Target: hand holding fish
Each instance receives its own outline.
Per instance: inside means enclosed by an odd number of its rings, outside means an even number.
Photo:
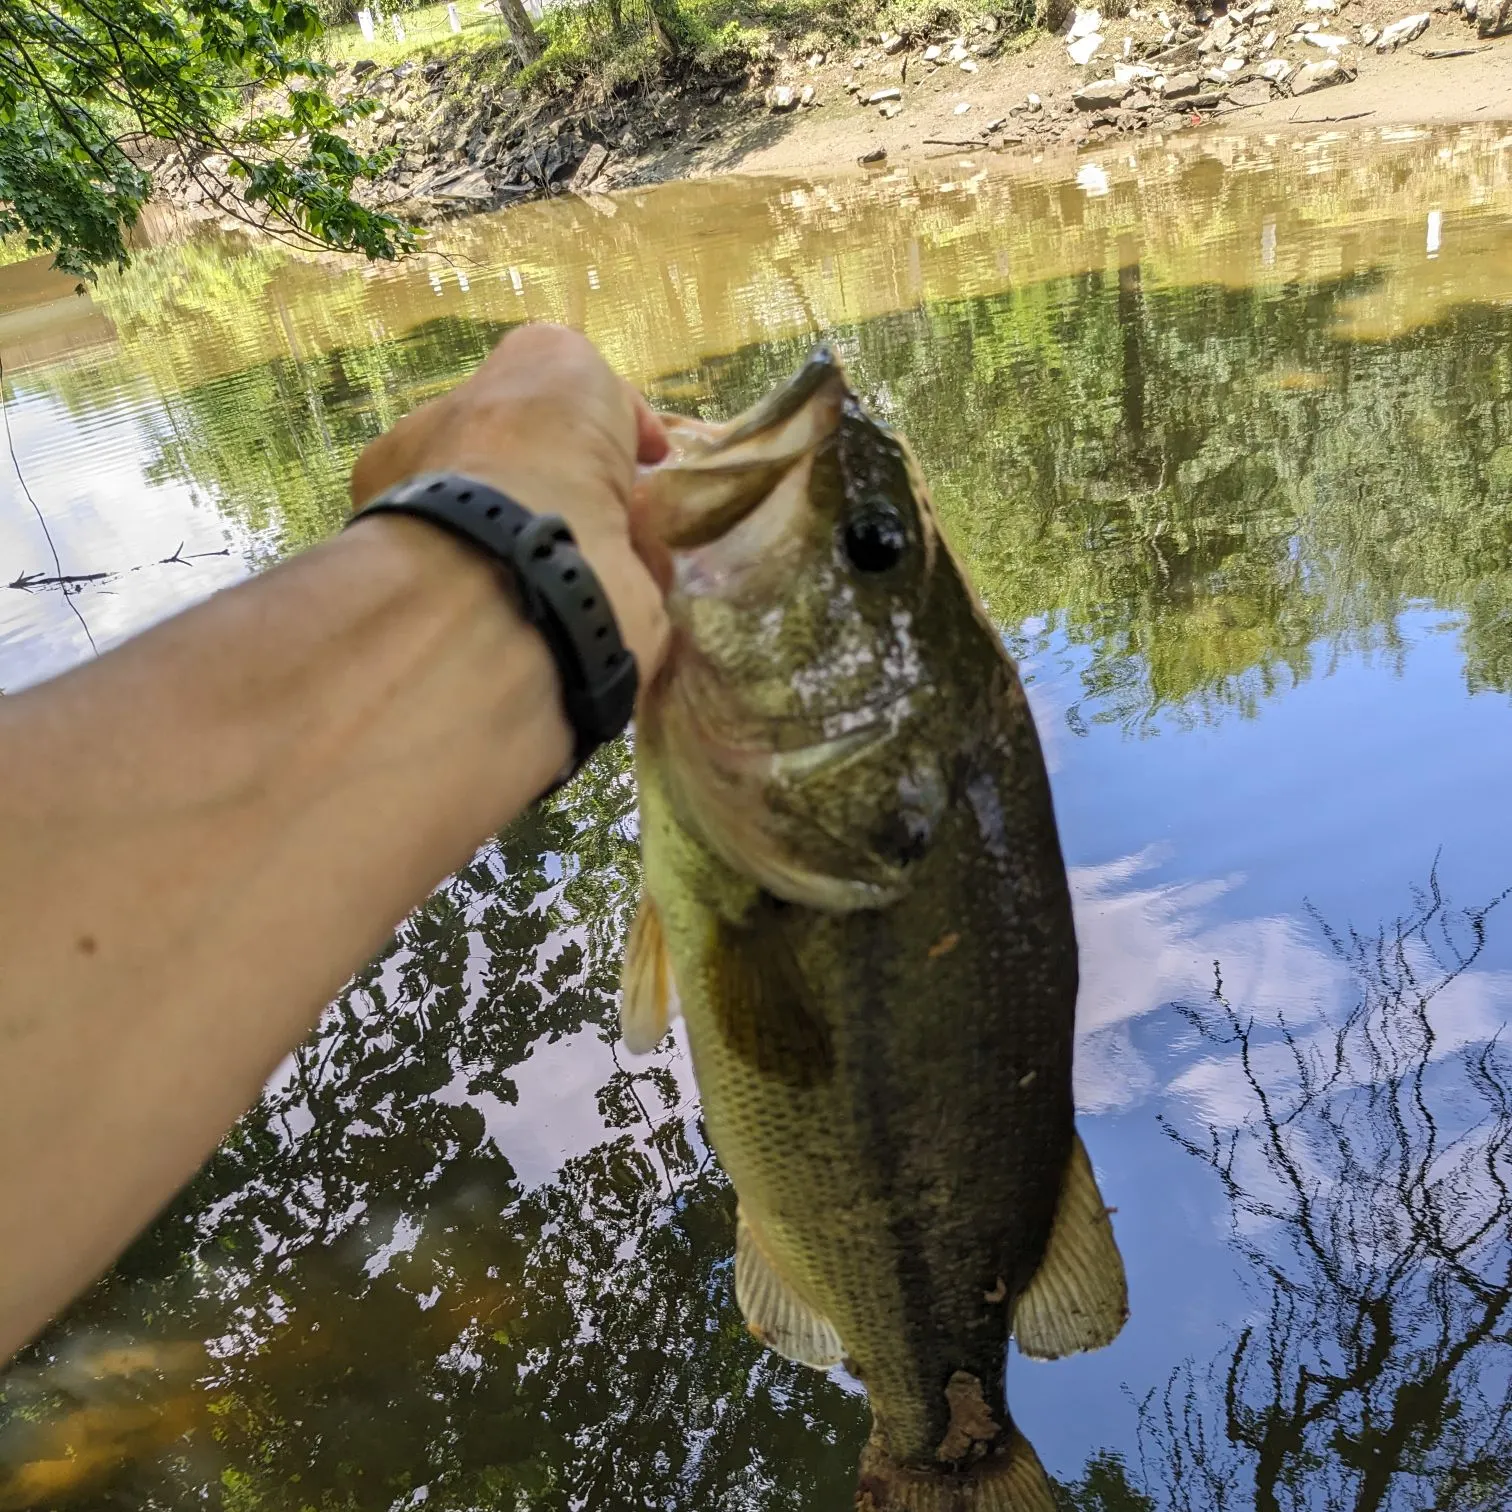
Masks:
[[[501,592],[499,563],[415,519],[379,515],[198,605],[59,678],[0,698],[0,961],[0,1362],[105,1266],[191,1174],[348,977],[430,890],[549,787],[574,752],[559,663],[512,593]],[[358,502],[426,471],[461,473],[507,492],[530,511],[563,515],[607,596],[643,679],[654,678],[668,635],[656,546],[642,540],[632,496],[638,465],[656,464],[668,449],[663,425],[583,337],[555,327],[515,330],[472,377],[368,446],[352,477]]]
[[[511,331],[469,379],[410,413],[365,449],[354,468],[350,492],[358,505],[406,479],[428,472],[460,473],[496,487],[535,512],[562,515],[608,594],[623,636],[647,680],[660,663],[668,631],[662,596],[654,577],[666,554],[652,534],[641,529],[631,498],[637,464],[659,463],[668,448],[663,424],[633,387],[617,376],[587,337],[563,327],[531,324]]]

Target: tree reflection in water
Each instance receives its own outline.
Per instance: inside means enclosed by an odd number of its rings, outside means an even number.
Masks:
[[[593,776],[514,832],[435,898],[335,1006],[319,1034],[129,1261],[0,1382],[0,1507],[172,1508],[206,1500],[233,1509],[503,1508],[844,1508],[867,1419],[863,1400],[760,1349],[747,1335],[730,1293],[733,1205],[669,1058],[629,1071],[612,1054],[612,969],[636,877],[623,760],[610,753]],[[1512,1067],[1476,1021],[1475,972],[1495,908],[1452,910],[1433,876],[1411,914],[1370,936],[1319,926],[1358,987],[1337,1020],[1258,1022],[1216,987],[1188,1016],[1238,1102],[1205,1137],[1167,1127],[1221,1181],[1258,1306],[1231,1346],[1205,1366],[1185,1365],[1139,1403],[1140,1476],[1105,1449],[1060,1494],[1067,1512],[1362,1512],[1501,1508],[1512,1491],[1512,1244]],[[478,1094],[509,1104],[518,1094],[508,1074],[548,1038],[584,1033],[602,1038],[601,1137],[529,1191],[489,1135]]]
[[[867,1420],[864,1402],[825,1378],[767,1354],[746,1332],[729,1283],[735,1208],[668,1054],[627,1071],[613,1052],[619,946],[639,883],[627,752],[609,749],[581,779],[443,887],[329,1010],[321,1026],[180,1199],[107,1279],[0,1380],[0,1507],[177,1508],[209,1498],[239,1512],[291,1508],[484,1508],[808,1508],[846,1505]],[[573,1050],[604,1069],[589,1147],[529,1189],[491,1136],[487,1114],[518,1101],[514,1072],[549,1043],[574,1037]]]
[[[0,1506],[275,1509],[427,1509],[844,1508],[867,1410],[836,1383],[766,1355],[747,1335],[731,1296],[732,1198],[706,1150],[680,1067],[668,1054],[629,1071],[612,1059],[618,952],[639,880],[626,752],[615,750],[441,889],[343,996],[205,1170],[116,1271],[0,1380]],[[1160,288],[1123,247],[1118,267],[832,328],[868,395],[915,442],[952,536],[993,612],[1023,649],[1083,652],[1076,719],[1139,731],[1257,714],[1274,693],[1356,650],[1403,655],[1402,617],[1423,604],[1455,618],[1469,689],[1512,690],[1512,316],[1474,304],[1394,341],[1339,341],[1338,317],[1373,287],[1366,274],[1304,284],[1285,299],[1220,284]],[[1172,1129],[1220,1177],[1259,1297],[1256,1318],[1210,1366],[1183,1369],[1142,1402],[1143,1485],[1113,1452],[1096,1454],[1063,1495],[1078,1512],[1486,1508],[1512,1500],[1508,1290],[1511,1077],[1503,1051],[1465,1043],[1454,1022],[1492,914],[1450,911],[1433,882],[1413,916],[1373,937],[1327,934],[1360,985],[1353,1011],[1338,1025],[1254,1022],[1219,989],[1192,1020],[1243,1100],[1212,1142]],[[477,358],[498,326],[456,319],[275,361],[190,387],[166,370],[155,426],[160,478],[191,481],[297,544],[335,528],[342,458],[409,401]],[[600,1069],[597,1106],[565,1164],[531,1172],[516,1139],[550,1047],[569,1042],[573,1065]],[[745,349],[684,374],[710,414],[737,409],[801,361],[807,337]]]
[[[1467,976],[1484,949],[1489,918],[1507,894],[1480,910],[1456,911],[1447,904],[1435,873],[1410,914],[1372,936],[1321,928],[1359,987],[1353,1005],[1337,1024],[1258,1023],[1225,997],[1220,974],[1210,1002],[1188,1015],[1207,1043],[1238,1065],[1246,1106],[1238,1128],[1200,1140],[1167,1125],[1174,1138],[1218,1175],[1233,1212],[1233,1243],[1245,1259],[1258,1297],[1257,1315],[1207,1368],[1184,1366],[1140,1404],[1141,1440],[1148,1481],[1174,1512],[1224,1512],[1228,1509],[1470,1512],[1507,1506],[1512,1494],[1512,1062],[1496,1039],[1465,1043],[1475,1005]]]

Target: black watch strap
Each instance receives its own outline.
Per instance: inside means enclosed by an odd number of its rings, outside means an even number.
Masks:
[[[508,570],[517,587],[525,615],[544,637],[558,668],[565,711],[574,732],[573,763],[563,781],[575,773],[600,745],[622,733],[632,716],[638,685],[636,658],[624,644],[606,594],[563,519],[554,515],[536,515],[499,490],[458,474],[426,474],[407,480],[356,511],[350,522],[378,513],[399,513],[426,520],[473,544]]]

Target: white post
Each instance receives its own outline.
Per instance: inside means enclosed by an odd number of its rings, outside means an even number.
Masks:
[[[391,21],[396,40],[401,44],[407,41],[406,33],[397,13],[391,17]]]
[[[357,10],[356,18],[362,35],[365,41],[369,43],[374,42],[375,32],[372,12],[366,8]]]
[[[462,29],[456,3],[447,3],[447,17],[450,29],[453,34],[459,34]]]

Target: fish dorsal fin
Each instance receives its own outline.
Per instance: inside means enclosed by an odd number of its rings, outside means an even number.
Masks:
[[[1033,1358],[1050,1359],[1105,1346],[1116,1337],[1128,1315],[1127,1287],[1123,1264],[1089,1158],[1078,1134],[1073,1133],[1073,1143],[1062,1185],[1052,1229],[1040,1267],[1015,1305],[1012,1330],[1022,1353]]]
[[[760,1074],[794,1088],[811,1088],[828,1081],[834,1071],[834,1049],[830,1028],[807,986],[793,951],[775,919],[773,899],[759,900],[744,925],[718,922],[708,986],[719,1034],[735,1055]]]
[[[622,1036],[627,1049],[634,1054],[647,1054],[660,1043],[678,1009],[678,999],[665,944],[659,912],[650,897],[643,892],[630,930],[622,964],[620,1018]]]
[[[773,1350],[791,1360],[819,1369],[827,1369],[841,1362],[845,1352],[837,1333],[827,1320],[796,1295],[775,1270],[762,1249],[742,1211],[737,1214],[735,1281],[737,1302],[753,1334]]]

